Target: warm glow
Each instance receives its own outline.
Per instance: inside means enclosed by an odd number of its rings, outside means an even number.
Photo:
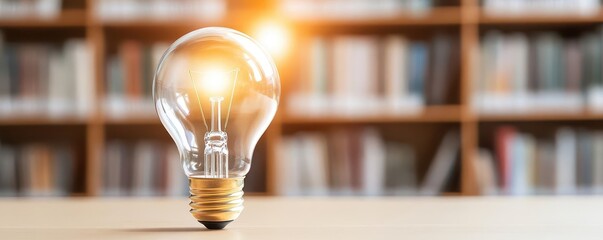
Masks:
[[[272,56],[276,58],[283,56],[285,53],[289,44],[289,34],[287,30],[284,26],[273,23],[266,23],[259,25],[255,33],[255,37],[265,49],[269,51]]]
[[[211,70],[204,74],[204,75],[201,80],[202,88],[202,89],[211,93],[221,93],[225,92],[226,88],[227,88],[228,76],[227,72],[223,71],[215,70]]]
[[[223,96],[228,94],[228,89],[231,76],[230,77],[231,71],[226,71],[219,69],[210,69],[202,71],[191,71],[191,76],[194,80],[197,85],[199,91],[208,93],[209,95],[216,96]]]

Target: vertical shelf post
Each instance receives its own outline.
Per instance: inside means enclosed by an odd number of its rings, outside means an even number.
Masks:
[[[100,191],[101,181],[101,157],[103,153],[104,145],[104,134],[103,115],[101,105],[102,100],[103,82],[104,77],[103,73],[104,65],[104,35],[102,27],[95,22],[94,12],[95,0],[87,0],[86,5],[86,38],[87,42],[92,49],[93,57],[94,85],[95,89],[93,99],[95,99],[92,108],[93,110],[87,120],[86,137],[86,195],[91,196],[98,196]]]
[[[474,65],[475,61],[473,52],[477,47],[479,42],[478,31],[478,18],[479,2],[476,0],[461,0],[461,96],[461,148],[462,152],[461,183],[461,191],[462,195],[478,195],[477,182],[474,171],[474,158],[475,154],[478,150],[478,124],[476,116],[472,111],[471,104],[472,89],[473,83],[476,79],[472,79],[474,71],[476,70]]]

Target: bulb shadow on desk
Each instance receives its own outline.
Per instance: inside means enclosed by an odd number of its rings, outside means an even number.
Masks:
[[[167,227],[165,228],[137,228],[123,229],[119,229],[119,231],[135,233],[137,232],[140,233],[146,233],[175,232],[197,232],[216,231],[214,230],[210,230],[203,227],[194,228],[190,227],[182,227],[184,228],[173,227],[171,228]]]

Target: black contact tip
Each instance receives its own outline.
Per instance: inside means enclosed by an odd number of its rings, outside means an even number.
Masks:
[[[202,224],[208,229],[215,230],[220,230],[226,227],[229,223],[233,221],[234,220],[229,220],[231,221],[198,221]]]

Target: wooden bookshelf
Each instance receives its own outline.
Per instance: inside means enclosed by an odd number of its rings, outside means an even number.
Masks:
[[[460,106],[449,105],[451,106],[428,106],[416,113],[411,113],[403,115],[391,115],[385,114],[354,117],[356,116],[338,116],[312,117],[290,116],[285,115],[282,119],[282,124],[327,124],[356,123],[360,124],[365,123],[389,123],[422,122],[458,122],[461,120],[460,115]]]
[[[93,23],[98,26],[106,28],[121,29],[136,29],[153,28],[164,29],[168,28],[189,29],[193,30],[199,28],[218,25],[221,26],[234,26],[226,22],[216,22],[212,21],[212,22],[201,21],[197,19],[186,20],[164,21],[159,20],[155,19],[150,19],[148,20],[119,21],[97,22]]]
[[[110,45],[115,45],[111,37],[115,34],[127,33],[133,30],[170,32],[173,27],[183,32],[206,26],[216,25],[233,27],[246,31],[253,22],[268,18],[277,19],[293,29],[305,33],[308,29],[353,28],[358,28],[357,32],[367,29],[383,32],[398,32],[399,28],[415,27],[419,29],[446,27],[457,29],[461,49],[460,64],[459,102],[442,106],[428,106],[418,114],[397,116],[387,115],[352,117],[301,117],[288,115],[282,106],[271,126],[264,136],[264,146],[268,151],[266,155],[266,191],[251,194],[256,195],[274,195],[275,162],[284,160],[277,158],[273,150],[289,125],[336,125],[343,124],[368,125],[391,124],[403,126],[407,124],[426,123],[439,125],[455,124],[459,126],[461,135],[461,151],[462,155],[460,192],[445,193],[444,195],[474,195],[476,182],[472,172],[473,157],[478,148],[480,123],[499,122],[535,122],[594,121],[603,120],[603,114],[585,111],[572,114],[553,113],[510,115],[480,115],[471,109],[472,73],[476,67],[469,50],[479,44],[480,27],[492,25],[566,25],[603,23],[603,12],[597,15],[585,17],[571,16],[518,16],[508,17],[490,16],[484,13],[478,5],[479,0],[460,0],[460,5],[437,7],[423,15],[408,15],[384,18],[339,20],[325,19],[299,20],[260,11],[236,12],[240,17],[218,22],[190,21],[185,20],[171,21],[146,20],[99,22],[94,16],[94,0],[87,0],[82,8],[72,8],[63,10],[59,18],[48,20],[27,17],[20,19],[0,20],[0,30],[25,28],[49,30],[78,27],[85,29],[85,37],[95,50],[96,109],[88,119],[68,118],[49,119],[44,117],[0,118],[0,128],[27,126],[68,129],[75,132],[85,128],[85,188],[83,193],[74,193],[78,195],[97,196],[99,192],[101,161],[100,157],[106,144],[109,129],[116,126],[121,127],[133,126],[156,129],[163,129],[156,117],[134,117],[119,119],[106,118],[100,107],[104,93],[106,50]],[[284,88],[287,87],[287,78],[292,75],[288,70],[293,69],[287,59],[279,63]],[[286,98],[286,90],[281,99]],[[0,139],[4,136],[0,132]]]
[[[575,113],[545,113],[537,114],[539,113],[519,114],[511,114],[503,115],[499,114],[495,115],[480,115],[479,120],[483,122],[493,122],[514,121],[518,122],[531,121],[556,121],[560,122],[567,121],[594,121],[603,119],[603,114],[599,113],[595,113],[588,111],[580,111]]]
[[[47,118],[43,117],[39,118],[33,117],[18,117],[16,118],[8,118],[0,119],[0,126],[17,126],[21,125],[25,126],[30,125],[50,125],[48,126],[57,125],[84,125],[88,124],[88,120],[79,118]]]
[[[152,116],[154,117],[138,117],[120,118],[116,119],[114,118],[104,119],[104,124],[113,125],[146,125],[161,124],[159,119],[160,118]]]
[[[52,28],[75,27],[86,27],[86,14],[85,10],[70,9],[68,10],[63,10],[58,17],[46,19],[32,16],[32,17],[15,18],[7,19],[0,19],[0,27],[5,28]]]
[[[365,27],[377,27],[400,26],[421,26],[444,25],[456,25],[460,24],[461,18],[461,12],[459,7],[437,7],[425,13],[401,13],[397,15],[374,18],[345,19],[329,18],[314,18],[310,19],[306,18],[288,18],[285,16],[278,17],[298,27],[340,27],[344,26]]]
[[[196,18],[156,19],[158,18],[139,18],[131,20],[100,20],[92,17],[91,24],[108,28],[169,28],[188,29],[194,29],[211,26],[238,27],[246,26],[250,23],[253,23],[260,16],[264,17],[274,15],[269,12],[262,11],[238,10],[229,10],[222,20],[213,20],[209,19],[207,20]]]
[[[599,23],[603,22],[603,12],[593,15],[586,15],[586,16],[567,14],[569,15],[529,15],[531,16],[520,15],[514,16],[490,15],[480,10],[479,24],[503,24],[524,25],[528,24],[533,25],[547,25],[558,24],[562,25],[575,24],[590,24]]]

